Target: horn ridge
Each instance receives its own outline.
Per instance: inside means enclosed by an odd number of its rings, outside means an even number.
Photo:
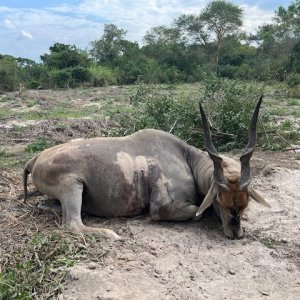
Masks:
[[[204,145],[208,153],[214,164],[214,168],[213,177],[216,183],[224,189],[229,190],[228,186],[227,181],[224,176],[223,167],[223,160],[215,148],[212,141],[211,134],[208,122],[202,106],[200,102],[199,103],[200,113],[201,115],[202,123],[204,134]]]
[[[248,142],[246,147],[243,152],[243,153],[240,158],[241,166],[240,188],[240,190],[242,190],[247,187],[250,183],[251,180],[250,161],[251,158],[256,146],[257,132],[257,124],[259,112],[263,97],[263,95],[261,95],[253,113],[251,121],[249,128],[248,137]]]
[[[220,156],[219,155],[213,144],[211,137],[211,134],[207,119],[202,106],[200,102],[199,103],[200,113],[201,115],[202,123],[204,134],[204,141],[205,147],[209,153],[210,153],[216,156]]]

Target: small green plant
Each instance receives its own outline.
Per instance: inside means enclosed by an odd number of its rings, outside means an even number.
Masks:
[[[299,100],[300,96],[300,84],[296,85],[292,87],[289,88],[289,97],[296,98],[298,98]]]
[[[55,145],[56,144],[52,141],[50,141],[45,138],[38,138],[35,142],[31,143],[26,146],[25,151],[29,153],[33,153],[40,152],[46,149]]]
[[[38,101],[36,100],[29,100],[26,102],[26,106],[29,107],[29,108],[34,106],[38,104]]]
[[[287,77],[286,81],[289,87],[294,87],[298,85],[300,85],[300,74],[296,73],[291,73],[287,75]]]
[[[290,120],[285,120],[280,124],[280,128],[283,130],[290,130],[292,129],[294,125],[292,121]]]
[[[136,83],[137,87],[137,88],[136,92],[131,96],[130,97],[130,102],[133,106],[137,106],[140,102],[141,103],[145,102],[151,92],[151,90],[150,86],[146,84],[145,84],[139,77]]]
[[[255,230],[254,235],[259,241],[262,244],[268,248],[272,249],[276,248],[276,246],[280,245],[282,242],[279,240],[271,236],[269,236],[264,233],[260,230]]]

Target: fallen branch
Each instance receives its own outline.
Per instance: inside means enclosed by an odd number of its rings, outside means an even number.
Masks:
[[[292,148],[288,148],[281,150],[285,152],[286,151],[294,151],[295,154],[296,152],[296,150],[300,150],[300,147],[296,147],[294,148],[293,146]]]

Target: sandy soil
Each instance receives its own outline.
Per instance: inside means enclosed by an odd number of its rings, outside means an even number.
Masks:
[[[126,240],[122,243],[108,243],[110,254],[102,265],[92,263],[87,265],[81,264],[72,268],[60,299],[177,299],[299,299],[300,291],[300,163],[288,154],[282,155],[274,153],[259,153],[253,159],[254,185],[271,205],[271,210],[252,202],[244,218],[243,225],[246,231],[245,237],[240,240],[229,240],[222,234],[220,221],[210,214],[199,222],[163,222],[155,223],[150,221],[148,217],[115,220],[107,224],[107,220],[96,220],[97,225],[115,228]],[[91,225],[95,220],[87,220]]]

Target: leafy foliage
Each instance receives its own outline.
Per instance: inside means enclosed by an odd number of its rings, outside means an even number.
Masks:
[[[17,89],[19,85],[20,80],[19,77],[19,72],[17,64],[14,59],[13,57],[0,55],[0,91],[12,91]]]
[[[85,67],[89,65],[89,59],[87,53],[73,46],[59,43],[55,43],[54,45],[49,48],[50,54],[41,55],[41,59],[46,66],[51,69],[57,69],[61,70],[62,69],[75,67],[79,66],[83,66]]]
[[[220,151],[226,151],[235,148],[241,148],[246,146],[248,135],[248,130],[251,117],[256,103],[263,90],[262,86],[255,83],[250,84],[240,83],[236,81],[214,77],[209,77],[205,79],[205,84],[203,100],[209,119],[214,130],[214,143]],[[267,122],[265,115],[260,117],[261,122]]]
[[[91,75],[91,80],[92,86],[100,86],[113,85],[117,83],[117,75],[115,71],[107,67],[99,65],[93,65],[89,67],[89,71]]]
[[[171,88],[166,91],[162,91],[153,86],[151,87],[140,81],[136,92],[131,98],[132,107],[131,107],[124,112],[115,112],[112,117],[119,121],[121,128],[117,134],[125,135],[141,129],[150,128],[158,129],[166,131],[176,135],[182,139],[196,146],[202,146],[199,130],[199,118],[198,105],[197,101],[192,100],[185,96],[175,97]]]

